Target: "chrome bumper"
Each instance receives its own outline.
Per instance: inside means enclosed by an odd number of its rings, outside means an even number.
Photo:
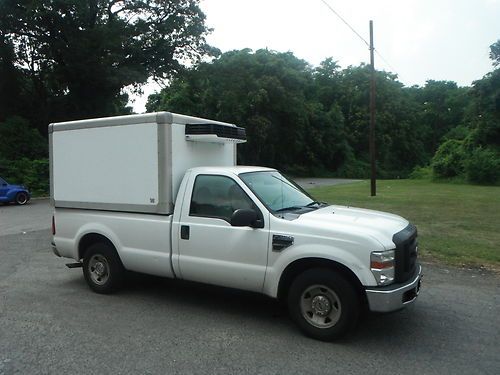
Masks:
[[[61,256],[58,251],[54,242],[51,242],[51,247],[53,252],[56,256],[61,257]]]
[[[422,276],[422,269],[420,265],[416,275],[409,283],[405,284],[389,285],[391,286],[374,288],[370,287],[366,289],[366,294],[370,311],[376,312],[388,312],[398,310],[415,301],[419,293]]]

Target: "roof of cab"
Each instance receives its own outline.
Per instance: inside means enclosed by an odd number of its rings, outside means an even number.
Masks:
[[[266,172],[277,171],[274,169],[265,167],[255,166],[216,166],[212,167],[209,166],[205,167],[198,167],[192,168],[189,170],[197,174],[226,174],[228,173],[238,175],[243,173],[254,172]]]

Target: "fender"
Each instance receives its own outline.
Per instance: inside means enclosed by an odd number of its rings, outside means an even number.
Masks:
[[[78,260],[80,259],[79,250],[79,246],[82,239],[85,235],[92,234],[97,234],[102,236],[109,240],[113,245],[121,258],[122,245],[116,233],[107,226],[97,222],[93,222],[82,225],[77,232],[73,246],[73,250],[74,258]],[[126,267],[125,262],[124,265]]]
[[[17,194],[21,192],[24,193],[26,193],[28,196],[28,201],[30,197],[30,196],[29,192],[25,189],[17,188],[12,188],[14,189],[9,189],[6,196],[8,201],[14,201]]]
[[[366,286],[371,285],[376,285],[376,282],[368,266],[370,261],[362,262],[352,253],[342,249],[326,245],[316,244],[318,245],[305,245],[294,246],[287,249],[280,255],[273,265],[269,265],[267,269],[265,282],[264,284],[263,293],[272,297],[277,297],[278,293],[278,288],[281,277],[285,269],[294,262],[301,259],[317,258],[334,261],[344,266],[352,272],[358,279],[361,284]]]

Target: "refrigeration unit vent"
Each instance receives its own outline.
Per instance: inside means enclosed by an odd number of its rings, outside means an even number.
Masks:
[[[242,143],[246,142],[246,129],[239,127],[208,123],[205,124],[202,123],[198,124],[185,124],[185,132],[186,140],[203,142],[222,143]]]

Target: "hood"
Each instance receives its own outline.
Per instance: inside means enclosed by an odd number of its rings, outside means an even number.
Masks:
[[[354,235],[358,235],[362,234],[367,235],[378,241],[386,249],[394,248],[394,244],[392,240],[393,235],[406,227],[409,223],[407,220],[397,215],[379,211],[343,206],[332,205],[307,213],[303,214],[296,220],[307,226],[321,227],[323,229],[329,229],[338,232],[350,233]]]

